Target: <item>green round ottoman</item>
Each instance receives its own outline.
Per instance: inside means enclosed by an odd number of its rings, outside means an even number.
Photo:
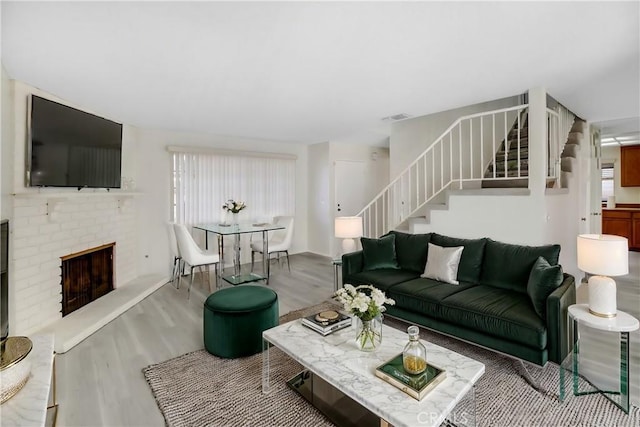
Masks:
[[[248,285],[240,286],[222,289],[210,295],[205,302],[203,315],[204,329],[204,342],[206,350],[213,355],[225,358],[231,358],[247,356],[260,352],[262,348],[262,331],[277,326],[279,315],[277,295],[273,290],[262,286]]]

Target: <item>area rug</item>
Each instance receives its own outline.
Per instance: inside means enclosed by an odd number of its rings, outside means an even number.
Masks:
[[[150,386],[167,425],[172,427],[227,426],[333,426],[331,422],[296,393],[286,386],[285,382],[303,368],[275,347],[270,354],[272,392],[265,396],[261,390],[261,354],[231,360],[214,357],[202,349],[143,369],[145,377]],[[421,338],[485,363],[485,373],[476,385],[475,396],[477,426],[640,426],[640,409],[632,407],[628,416],[599,394],[577,397],[571,396],[564,404],[558,401],[559,374],[557,365],[549,363],[545,368],[532,370],[546,394],[537,392],[524,380],[509,358],[433,332],[421,330]],[[284,323],[331,307],[331,302],[285,314],[279,321]],[[384,322],[393,328],[406,329],[407,324],[387,317]]]

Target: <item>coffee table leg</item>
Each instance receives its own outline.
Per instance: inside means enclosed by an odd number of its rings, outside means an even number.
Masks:
[[[270,379],[269,352],[270,344],[263,336],[262,366],[262,391],[264,395],[270,392]]]
[[[447,426],[455,426],[476,427],[476,413],[475,390],[475,386],[472,386],[468,393],[466,395],[456,406],[447,418],[443,424]]]

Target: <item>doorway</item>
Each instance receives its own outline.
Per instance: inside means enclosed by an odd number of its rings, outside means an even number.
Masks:
[[[367,188],[367,167],[365,161],[358,161],[336,160],[334,163],[334,192],[335,196],[334,203],[334,217],[349,216],[354,216],[360,212],[369,201],[367,198],[368,193]],[[339,239],[334,239],[333,253],[340,253],[340,243]]]

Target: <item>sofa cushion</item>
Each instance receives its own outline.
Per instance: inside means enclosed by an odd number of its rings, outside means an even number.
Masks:
[[[460,284],[457,278],[460,260],[464,247],[457,247],[445,248],[429,243],[428,257],[424,272],[420,277],[438,280],[450,284],[456,285]]]
[[[437,314],[439,318],[498,337],[511,340],[541,350],[546,348],[547,342],[547,336],[545,322],[535,312],[528,295],[513,291],[509,291],[489,286],[479,285],[468,288],[444,298]]]
[[[544,257],[538,257],[531,270],[526,289],[536,312],[541,318],[546,319],[546,310],[547,298],[553,291],[559,287],[563,280],[563,273],[561,265],[550,265]]]
[[[464,247],[459,266],[457,279],[461,282],[466,282],[476,284],[480,284],[480,276],[483,260],[486,238],[478,239],[463,239],[450,237],[433,233],[430,242],[436,245],[444,247],[451,247],[462,246]]]
[[[388,296],[396,301],[396,307],[423,314],[430,317],[435,317],[438,310],[443,299],[476,285],[463,282],[456,286],[452,286],[436,280],[424,278],[418,278],[397,284],[391,288],[386,292]]]
[[[482,271],[481,284],[520,292],[526,294],[527,290],[527,284],[531,270],[538,257],[543,256],[550,265],[557,265],[560,249],[560,245],[531,246],[517,245],[504,243],[488,239],[486,244],[484,261],[482,265]]]
[[[408,234],[395,231],[391,231],[387,234],[395,234],[395,245],[397,261],[401,269],[413,271],[420,273],[424,270],[427,259],[427,247],[432,233],[422,234]]]
[[[363,266],[363,270],[374,270],[386,268],[397,269],[399,268],[396,256],[395,243],[395,235],[391,234],[383,237],[379,239],[361,238],[362,249],[364,261]]]
[[[378,270],[364,271],[349,275],[344,279],[343,283],[348,283],[354,285],[370,284],[381,290],[386,292],[391,286],[418,278],[419,274],[415,272],[405,270],[393,269],[376,269]]]

